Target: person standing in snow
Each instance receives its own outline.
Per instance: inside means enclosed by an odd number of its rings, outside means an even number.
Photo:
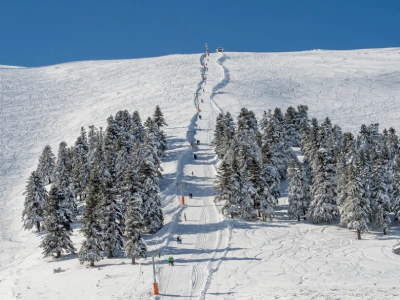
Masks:
[[[187,221],[186,213],[184,213],[184,220]]]

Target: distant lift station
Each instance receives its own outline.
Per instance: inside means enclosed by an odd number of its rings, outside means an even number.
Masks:
[[[216,49],[216,52],[224,52],[224,48],[222,47],[220,47]]]

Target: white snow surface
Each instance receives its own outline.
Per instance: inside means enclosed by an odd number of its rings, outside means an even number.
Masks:
[[[0,65],[0,299],[243,299],[400,299],[400,258],[391,251],[399,236],[399,227],[393,223],[388,236],[372,230],[358,242],[355,232],[332,224],[316,224],[288,219],[286,212],[286,198],[281,198],[275,219],[268,223],[233,220],[222,217],[213,201],[213,182],[216,172],[217,161],[210,145],[217,113],[230,111],[235,118],[243,106],[253,110],[260,119],[264,110],[306,104],[309,108],[309,117],[317,117],[321,122],[327,115],[345,131],[357,132],[361,124],[380,123],[380,129],[391,126],[400,131],[400,48],[345,51],[314,51],[289,53],[212,53],[205,60],[209,69],[206,84],[201,82],[200,69],[204,55],[177,55],[145,59],[77,62],[37,68],[6,68]],[[144,236],[150,255],[155,254],[156,276],[161,295],[151,296],[153,278],[151,256],[134,265],[119,252],[117,258],[101,260],[93,269],[79,263],[76,255],[67,255],[59,259],[43,258],[39,246],[43,233],[23,231],[21,219],[24,198],[23,193],[28,176],[36,167],[40,153],[47,143],[56,155],[61,140],[73,145],[83,125],[106,126],[106,118],[120,110],[139,111],[143,122],[159,104],[169,126],[165,128],[170,148],[163,163],[164,177],[160,182],[165,220],[165,227],[156,234]],[[194,128],[201,143],[192,150],[189,145],[186,133]],[[72,237],[76,248],[80,248],[82,237],[77,224]],[[180,190],[175,183],[185,181],[185,205],[180,205]],[[200,106],[202,119],[198,119],[194,96],[199,89]],[[167,255],[174,255],[175,267],[167,266]],[[183,244],[176,244],[176,234],[182,235]],[[188,199],[187,193],[193,193],[194,199]],[[193,153],[198,153],[198,160],[193,160]]]

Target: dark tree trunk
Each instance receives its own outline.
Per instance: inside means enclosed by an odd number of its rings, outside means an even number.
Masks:
[[[386,229],[383,229],[383,234],[386,235],[387,235],[387,233]]]
[[[36,223],[37,230],[39,233],[41,228],[40,227],[40,223],[38,220]]]
[[[361,240],[361,232],[358,228],[357,230],[357,239],[360,240]]]
[[[258,217],[261,217],[261,214],[259,209],[258,212]],[[264,219],[264,218],[263,217],[263,219]]]
[[[90,261],[90,267],[94,267],[94,261]]]
[[[108,250],[108,258],[112,258],[113,257],[113,253],[112,250]]]
[[[135,257],[132,257],[132,264],[135,264]]]
[[[56,259],[57,258],[61,257],[61,251],[57,251],[56,255]]]

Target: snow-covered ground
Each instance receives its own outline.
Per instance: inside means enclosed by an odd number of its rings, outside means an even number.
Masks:
[[[164,177],[160,182],[165,216],[165,227],[157,234],[144,237],[151,254],[155,254],[156,268],[160,291],[159,299],[185,298],[212,299],[367,299],[399,298],[400,258],[392,253],[392,248],[399,236],[399,227],[393,225],[388,236],[373,232],[363,235],[363,240],[358,241],[354,232],[332,225],[288,220],[286,213],[285,197],[281,199],[275,220],[270,223],[234,221],[221,217],[212,197],[216,163],[210,143],[217,113],[229,111],[236,117],[241,107],[246,106],[260,118],[264,110],[305,104],[309,106],[309,116],[321,120],[328,116],[345,130],[356,132],[362,123],[380,122],[381,128],[393,126],[400,131],[400,49],[373,49],[350,51],[316,51],[289,53],[236,53],[212,54],[208,57],[197,55],[177,55],[148,59],[78,62],[38,68],[6,68],[0,65],[0,299],[151,299],[152,267],[150,257],[133,266],[120,252],[118,258],[100,260],[93,269],[80,264],[74,254],[57,260],[42,257],[39,246],[41,233],[22,231],[21,216],[25,183],[31,171],[35,169],[41,150],[49,143],[56,154],[60,142],[64,140],[71,146],[79,134],[80,126],[105,126],[107,117],[121,109],[138,110],[143,120],[152,115],[156,104],[160,105],[169,126],[165,129],[171,149],[163,163]],[[185,194],[193,193],[194,199],[185,198],[185,206],[180,206],[180,190],[175,183],[186,181]],[[187,130],[194,130],[201,145],[190,148],[187,137]],[[209,68],[206,84],[201,83],[200,68],[203,59]],[[194,97],[196,91],[202,92],[199,96],[202,120],[198,119]],[[73,238],[76,248],[80,248],[81,238],[79,231],[75,229]],[[176,262],[174,268],[167,265],[166,256],[173,254]],[[184,242],[178,245],[174,239],[179,233]],[[198,154],[198,160],[193,160],[193,152]],[[187,221],[183,220],[182,214],[187,213]],[[53,273],[59,267],[61,272]]]

